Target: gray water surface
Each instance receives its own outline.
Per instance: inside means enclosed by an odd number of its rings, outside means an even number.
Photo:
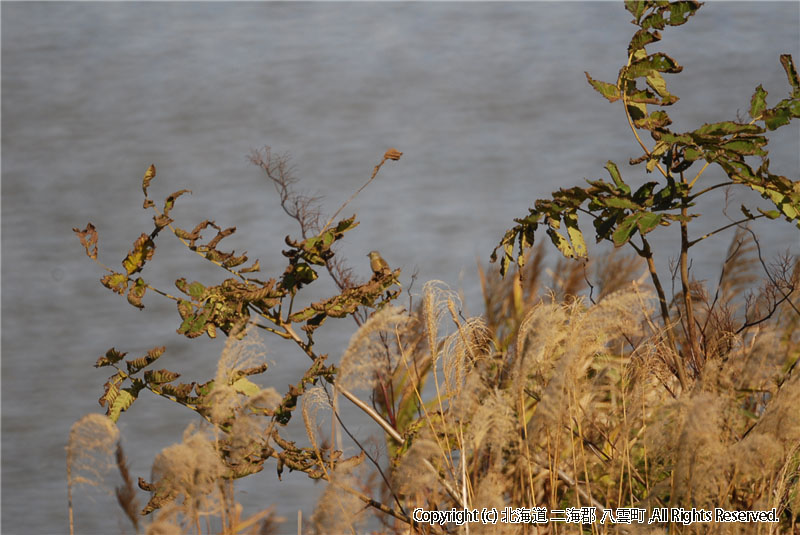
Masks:
[[[260,259],[270,277],[283,271],[283,237],[298,231],[280,210],[274,190],[244,156],[263,145],[292,155],[301,188],[323,195],[328,215],[367,179],[388,147],[405,152],[400,161],[386,164],[377,179],[343,214],[359,213],[360,227],[348,235],[342,251],[362,278],[370,275],[366,252],[378,248],[391,265],[404,268],[404,281],[417,268],[418,283],[435,278],[464,291],[470,313],[481,313],[476,258],[484,263],[505,230],[537,199],[560,187],[583,184],[583,178],[605,178],[604,163],[613,158],[633,185],[645,181],[643,170],[624,163],[639,154],[619,104],[608,104],[587,85],[584,74],[614,82],[634,27],[619,3],[2,3],[2,530],[4,534],[54,534],[67,532],[64,449],[71,424],[87,412],[102,410],[96,403],[108,374],[91,366],[112,345],[137,357],[153,346],[167,345],[161,366],[184,373],[185,381],[211,377],[222,341],[187,340],[175,334],[179,319],[171,303],[148,294],[141,312],[98,284],[103,271],[86,258],[71,229],[93,221],[100,233],[100,260],[117,267],[138,234],[151,228],[150,215],[141,209],[141,177],[152,162],[159,171],[150,193],[157,200],[183,187],[195,193],[180,199],[173,215],[185,229],[208,217],[240,231],[222,243]],[[687,25],[666,30],[661,48],[684,65],[684,74],[668,77],[668,85],[682,100],[669,111],[677,131],[746,114],[754,87],[763,82],[772,105],[789,93],[779,56],[791,52],[800,63],[800,3],[707,3]],[[147,477],[155,453],[178,440],[192,416],[180,407],[145,394],[119,421],[134,476]],[[288,521],[284,533],[294,533],[297,508],[308,514],[321,487],[296,472],[276,481],[273,462],[262,473],[242,483],[240,499],[251,513],[272,502]],[[166,290],[177,277],[215,281],[224,278],[168,236],[161,236],[154,261],[144,274]],[[75,498],[78,533],[114,533],[125,525],[111,497],[99,494],[92,501],[81,493]],[[770,144],[773,171],[798,179],[800,136],[795,123],[774,133]],[[283,390],[307,364],[295,349],[266,340],[272,367],[262,382]],[[727,233],[707,242],[693,262],[698,278],[714,278],[731,236]],[[760,229],[767,255],[800,246],[797,229],[779,220]],[[354,326],[341,321],[322,339],[335,361]],[[720,196],[698,208],[709,217],[708,229],[726,223]],[[656,241],[666,271],[670,240]],[[366,423],[355,430],[364,435],[378,432]],[[330,285],[307,298],[330,296]],[[720,174],[703,175],[710,185]]]

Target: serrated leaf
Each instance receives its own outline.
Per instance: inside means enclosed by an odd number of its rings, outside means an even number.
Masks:
[[[688,161],[694,161],[704,156],[703,152],[699,150],[692,147],[687,147],[684,151],[684,158]]]
[[[621,177],[619,170],[615,163],[609,160],[606,164],[605,167],[609,173],[617,188],[622,191],[626,194],[630,194],[631,190],[629,186],[625,184]]]
[[[658,184],[658,182],[651,182],[646,183],[639,187],[635,193],[633,194],[633,198],[636,203],[647,205],[648,203],[647,201],[651,199],[653,191]]]
[[[661,96],[670,95],[666,88],[666,83],[663,77],[659,72],[655,71],[651,71],[646,77],[646,83],[657,93]]]
[[[781,65],[782,64],[787,75],[788,80],[793,89],[792,92],[792,97],[796,99],[800,98],[800,78],[793,62],[792,56],[788,54],[784,54],[780,56]]]
[[[261,392],[261,388],[257,385],[245,377],[241,377],[232,384],[233,389],[237,392],[250,397],[257,395]]]
[[[759,85],[756,89],[751,99],[751,103],[749,113],[751,118],[755,118],[759,117],[766,107],[766,103],[767,91],[763,89],[763,85]]]
[[[180,377],[180,373],[170,371],[165,369],[159,370],[149,370],[144,373],[144,379],[147,384],[154,384],[159,385],[164,383],[168,383]]]
[[[641,207],[630,199],[623,197],[609,197],[601,200],[601,204],[608,207],[612,208],[625,209],[636,210]]]
[[[647,105],[643,103],[628,102],[626,106],[627,111],[630,116],[632,121],[636,122],[646,118],[648,113],[647,110]]]
[[[119,394],[121,385],[125,378],[121,371],[116,373],[117,374],[112,375],[104,385],[104,392],[98,400],[100,405],[109,408],[111,407]]]
[[[206,291],[206,287],[201,283],[196,280],[188,285],[187,292],[188,295],[199,300],[202,299]]]
[[[763,133],[763,129],[756,125],[738,123],[730,121],[726,121],[722,122],[706,124],[693,132],[691,133],[702,136],[719,136],[733,134],[756,134]]]
[[[626,243],[630,238],[637,228],[637,223],[642,214],[638,212],[626,217],[620,224],[612,235],[612,239],[616,247],[618,247]]]
[[[256,260],[251,266],[243,268],[239,270],[239,273],[244,273],[259,272],[261,268],[260,263],[260,262],[257,258]]]
[[[747,218],[752,219],[754,218],[754,215],[742,204],[740,208],[741,211]]]
[[[93,224],[89,222],[83,231],[76,227],[72,229],[78,236],[82,245],[85,247],[86,254],[92,259],[97,259],[98,251],[98,234]]]
[[[116,423],[120,416],[121,412],[125,411],[133,404],[136,399],[127,389],[120,389],[116,397],[108,408],[107,414],[112,421]]]
[[[94,366],[97,367],[101,367],[111,365],[116,363],[120,361],[128,353],[121,353],[112,347],[102,356],[97,360]]]
[[[582,258],[587,256],[587,247],[583,236],[578,226],[578,221],[576,213],[564,214],[564,220],[575,257]]]
[[[646,4],[644,0],[625,0],[624,4],[626,9],[635,17],[636,22],[638,22],[645,10]]]
[[[659,11],[646,17],[641,21],[640,26],[643,29],[663,29],[667,22]]]
[[[568,240],[554,229],[548,227],[547,233],[550,237],[553,243],[565,257],[571,258],[574,257],[574,252]]]
[[[682,71],[682,67],[673,59],[664,53],[659,52],[634,61],[630,65],[624,69],[624,78],[630,80],[647,76],[653,71],[672,73],[678,73]]]
[[[658,110],[652,113],[645,118],[634,121],[635,126],[638,128],[649,130],[666,127],[672,123],[671,119],[666,112]]]
[[[761,147],[767,143],[767,139],[763,137],[751,137],[753,138],[741,139],[737,139],[721,144],[720,147],[726,150],[742,155],[752,155],[765,156],[768,154]]]
[[[765,110],[762,115],[762,118],[768,130],[774,130],[789,123],[792,115],[790,109],[786,107],[777,107]]]
[[[586,72],[585,73],[587,80],[594,89],[611,102],[617,101],[620,97],[620,92],[618,87],[614,84],[595,80]]]
[[[151,164],[144,175],[142,182],[142,189],[145,196],[147,199],[148,194],[147,190],[151,181],[156,175],[156,170],[155,165]]]
[[[165,199],[163,211],[162,211],[164,216],[168,216],[170,211],[174,206],[175,200],[185,193],[192,193],[191,190],[186,189],[182,189],[171,194]]]
[[[648,44],[661,40],[661,35],[657,30],[649,31],[645,29],[641,29],[635,33],[629,44],[628,53],[632,54],[638,50],[645,48]]]
[[[781,213],[779,210],[770,210],[766,211],[760,208],[757,208],[758,211],[769,219],[776,219],[780,217]]]
[[[132,305],[142,310],[144,307],[141,300],[145,294],[147,288],[146,284],[142,278],[137,278],[134,284],[130,288],[127,298],[128,302]]]
[[[101,278],[101,282],[104,286],[121,295],[124,295],[127,289],[128,277],[124,274],[113,272],[115,273],[108,274]]]
[[[160,347],[155,347],[149,350],[145,356],[131,360],[126,360],[126,366],[129,374],[136,374],[142,369],[156,361],[165,351],[166,347],[162,346]]]
[[[146,262],[152,258],[154,253],[155,245],[151,238],[146,234],[142,233],[138,239],[134,242],[132,250],[128,254],[122,263],[128,274],[131,275],[141,270]]]
[[[661,221],[663,217],[659,214],[648,212],[644,212],[640,217],[637,222],[637,226],[641,235],[645,235],[654,229]]]
[[[800,214],[800,203],[792,203],[792,200],[784,194],[773,189],[751,184],[747,184],[753,189],[761,193],[763,197],[771,200],[789,220],[796,220]]]
[[[701,2],[693,1],[678,1],[669,3],[670,16],[668,24],[672,26],[677,26],[686,23],[691,16],[699,9],[702,4]]]

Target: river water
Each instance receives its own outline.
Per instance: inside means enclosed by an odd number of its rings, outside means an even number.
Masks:
[[[141,232],[151,229],[150,215],[141,210],[141,176],[152,162],[159,171],[150,191],[157,200],[182,187],[195,192],[178,200],[177,223],[189,228],[206,217],[240,230],[227,244],[260,259],[265,273],[281,273],[283,237],[297,230],[281,212],[274,190],[244,157],[265,144],[292,156],[301,188],[323,196],[325,213],[330,213],[366,180],[388,147],[405,152],[400,162],[387,162],[375,182],[343,212],[362,221],[341,249],[361,277],[370,275],[366,252],[378,248],[391,266],[420,273],[413,291],[418,292],[422,281],[437,279],[463,291],[470,314],[481,313],[475,259],[484,263],[506,228],[538,198],[587,178],[605,178],[604,163],[613,158],[633,185],[644,181],[643,171],[624,164],[638,153],[619,104],[608,104],[587,85],[583,72],[614,82],[633,28],[620,3],[2,3],[2,530],[4,534],[66,533],[65,445],[71,423],[97,406],[107,374],[91,365],[111,346],[138,356],[157,344],[168,346],[161,365],[183,373],[182,381],[212,376],[221,341],[187,340],[175,334],[178,319],[172,304],[149,294],[141,312],[98,284],[102,271],[85,257],[72,229],[93,221],[100,233],[100,259],[115,267]],[[772,105],[789,92],[778,54],[793,53],[800,66],[800,3],[709,3],[685,26],[665,30],[662,48],[684,65],[684,74],[668,78],[669,88],[683,99],[669,111],[679,131],[745,114],[755,86],[763,82]],[[173,404],[144,395],[119,422],[134,476],[147,476],[154,454],[179,439],[191,416]],[[294,472],[278,483],[273,462],[263,472],[243,483],[239,497],[250,512],[273,502],[293,534],[297,508],[308,514],[321,487]],[[166,235],[146,276],[167,290],[176,277],[220,281],[220,276]],[[110,496],[80,491],[75,499],[79,533],[115,533],[124,525]],[[773,171],[798,179],[800,136],[796,124],[772,134]],[[272,368],[261,382],[283,389],[306,364],[292,347],[265,342]],[[800,246],[797,229],[780,220],[760,229],[767,255]],[[692,264],[698,278],[713,278],[731,235],[710,239]],[[354,327],[340,321],[322,339],[335,360]],[[725,223],[720,197],[697,208],[709,218],[706,230]],[[666,271],[674,232],[655,244]],[[330,285],[308,296],[315,300],[330,295]],[[355,430],[361,434],[378,433],[365,423]],[[719,174],[705,173],[709,185]]]

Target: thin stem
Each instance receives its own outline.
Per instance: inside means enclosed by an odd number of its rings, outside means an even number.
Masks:
[[[707,161],[701,169],[689,184],[689,188],[691,189],[699,178],[705,171],[710,164],[711,163]]]
[[[728,181],[730,182],[719,183],[708,187],[688,197],[690,201],[695,199],[704,194],[712,190],[722,187],[730,186],[736,184],[732,181]]]
[[[674,354],[674,365],[680,383],[683,390],[687,389],[688,383],[684,365],[678,354],[677,345],[672,328],[667,300],[664,290],[657,272],[649,242],[642,236],[643,247],[642,251],[647,263],[650,275],[658,295],[662,318],[665,324],[669,344]]]
[[[725,230],[731,227],[739,225],[743,223],[761,218],[766,216],[763,214],[757,216],[749,217],[736,221],[724,226],[719,228],[696,239],[689,242],[687,247],[691,247],[697,243],[707,238]]]
[[[379,163],[375,167],[371,176],[350,198],[345,201],[333,215],[319,232],[320,236],[332,224],[335,219],[347,205],[365,189],[376,177],[381,167],[388,160],[388,151]]]
[[[630,128],[640,146],[649,158],[651,154],[641,139],[634,124],[629,112],[628,107],[627,94],[626,87],[622,87],[621,94],[623,105]],[[665,178],[667,174],[661,166],[657,162],[656,166]],[[633,57],[631,53],[628,58],[627,67],[630,67]],[[630,82],[626,82],[625,85]]]
[[[686,325],[689,348],[695,367],[699,364],[698,360],[700,356],[698,341],[696,335],[694,313],[691,294],[691,290],[688,269],[688,251],[691,246],[688,237],[688,199],[683,196],[681,207],[681,215],[683,216],[680,222],[681,240],[680,265],[681,285],[682,283],[684,306],[686,310]],[[681,180],[683,184],[687,184],[685,177],[681,172]]]

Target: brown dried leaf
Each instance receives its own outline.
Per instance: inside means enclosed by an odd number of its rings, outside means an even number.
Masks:
[[[146,198],[148,195],[147,190],[151,181],[156,175],[156,168],[152,163],[148,168],[143,178],[142,185],[143,192]]]
[[[389,148],[384,155],[384,159],[399,160],[403,153],[393,148]]]
[[[82,232],[77,227],[72,230],[77,234],[82,244],[85,248],[87,256],[88,256],[92,259],[97,259],[98,249],[97,243],[98,239],[98,234],[93,224],[90,221]],[[93,245],[93,250],[89,250]]]
[[[123,296],[127,288],[129,278],[125,274],[113,272],[115,273],[105,275],[101,280],[102,285]]]
[[[134,242],[132,250],[128,254],[122,263],[128,274],[128,276],[141,270],[145,263],[153,257],[155,245],[151,238],[146,234],[142,233],[138,239]]]

